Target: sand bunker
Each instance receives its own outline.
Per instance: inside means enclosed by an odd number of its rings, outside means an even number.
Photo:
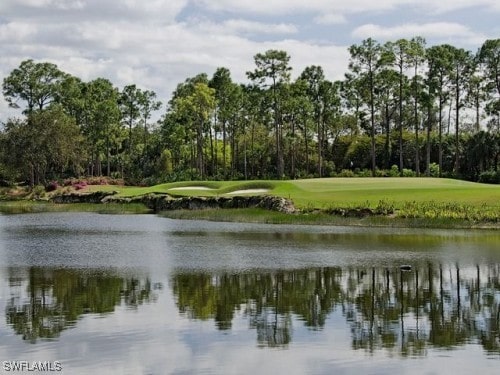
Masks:
[[[229,195],[233,195],[248,194],[265,193],[269,191],[269,189],[247,189],[243,190],[237,190],[226,194]]]
[[[215,190],[213,189],[208,187],[198,186],[192,186],[188,187],[177,187],[171,188],[168,190]]]
[[[256,194],[265,193],[269,191],[269,189],[245,189],[243,190],[238,190],[231,192],[230,192],[225,195],[233,195],[252,194]],[[172,191],[193,190],[215,190],[215,189],[207,187],[199,186],[188,186],[186,187],[175,187],[168,190]]]

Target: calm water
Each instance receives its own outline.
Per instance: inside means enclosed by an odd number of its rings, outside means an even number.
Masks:
[[[431,231],[233,224],[172,220],[150,215],[133,216],[78,213],[48,213],[44,214],[0,216],[0,331],[0,373],[6,373],[4,361],[59,361],[65,374],[375,374],[498,373],[500,362],[500,233],[496,231]],[[412,271],[401,271],[402,264],[411,265]]]

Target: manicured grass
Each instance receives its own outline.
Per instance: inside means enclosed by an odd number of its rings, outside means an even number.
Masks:
[[[474,183],[459,180],[430,178],[324,178],[317,179],[278,181],[260,181],[186,182],[156,185],[151,187],[93,186],[88,188],[93,191],[99,190],[118,191],[120,196],[133,196],[151,193],[169,193],[176,196],[214,196],[226,194],[232,191],[250,189],[269,189],[269,194],[290,198],[299,209],[322,209],[340,207],[376,207],[380,201],[386,202],[398,209],[403,208],[408,202],[450,204],[460,204],[478,207],[484,206],[500,209],[500,186]],[[207,187],[212,190],[169,190],[175,187],[189,187],[198,186]]]
[[[196,181],[169,183],[157,185],[149,187],[122,186],[110,185],[92,185],[87,187],[84,191],[118,191],[117,196],[130,197],[153,193],[167,193],[173,196],[218,196],[230,193],[237,190],[258,189],[267,189],[272,190],[282,182],[276,181],[268,181],[260,180],[258,181]],[[180,190],[175,190],[175,188],[185,188],[188,187],[194,187],[194,189]],[[195,188],[198,187],[208,188],[208,190],[200,190]]]
[[[315,207],[342,206],[354,205],[374,207],[381,201],[391,202],[396,208],[400,208],[407,202],[430,202],[470,204],[476,206],[486,205],[500,208],[500,186],[482,184],[450,179],[420,178],[331,178],[318,180],[304,180],[293,182],[301,191],[294,194],[294,202],[300,206],[306,206],[312,203]]]
[[[165,216],[177,218],[276,223],[384,226],[457,228],[472,228],[479,227],[498,228],[500,224],[500,186],[474,183],[459,180],[428,178],[324,178],[320,179],[278,181],[194,181],[162,184],[150,187],[135,187],[111,185],[102,185],[90,186],[81,191],[118,191],[118,196],[127,197],[139,196],[150,193],[168,193],[174,196],[222,196],[235,191],[244,191],[250,189],[267,189],[266,193],[250,193],[254,194],[267,194],[289,198],[302,213],[293,215],[256,209],[236,210],[206,210],[165,212]],[[62,210],[109,212],[134,212],[139,213],[147,210],[144,206],[135,204],[127,205],[59,205],[19,201],[0,203],[0,212],[28,212]],[[370,209],[376,214],[362,217],[344,217],[338,212],[350,212],[352,208]],[[193,187],[192,189],[171,190],[180,187]],[[194,187],[205,187],[209,190],[201,190]]]

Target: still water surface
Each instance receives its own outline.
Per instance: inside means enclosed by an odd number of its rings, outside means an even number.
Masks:
[[[151,215],[104,215],[84,213],[45,213],[0,216],[0,332],[0,366],[5,361],[59,361],[65,374],[379,374],[497,373],[500,363],[500,234],[496,231],[457,231],[261,225],[171,220]],[[401,271],[400,265],[411,265],[411,271]]]

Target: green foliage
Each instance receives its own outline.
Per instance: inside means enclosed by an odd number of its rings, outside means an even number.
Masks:
[[[433,177],[439,177],[440,173],[439,165],[435,163],[431,163],[429,166],[430,176]]]
[[[161,155],[159,169],[159,173],[162,175],[167,175],[171,173],[172,173],[172,154],[170,150],[166,149],[164,149]]]
[[[483,172],[482,172],[479,177],[479,182],[491,184],[500,184],[500,170],[498,171],[491,170]]]
[[[155,93],[130,84],[119,90],[108,80],[102,77],[86,82],[61,71],[54,64],[25,60],[3,80],[3,95],[12,107],[22,107],[30,125],[41,113],[57,107],[79,128],[80,134],[73,134],[79,157],[67,149],[59,149],[51,155],[44,150],[48,138],[38,137],[41,130],[24,126],[24,120],[9,119],[0,134],[0,180],[27,180],[33,184],[80,175],[121,177],[134,184],[193,179],[214,179],[223,180],[341,176],[366,176],[391,177],[402,175],[453,176],[475,181],[486,171],[499,169],[500,153],[498,134],[500,128],[499,39],[486,40],[475,57],[471,52],[446,44],[425,48],[425,41],[418,36],[410,40],[402,39],[382,45],[370,38],[350,47],[349,72],[342,81],[329,81],[320,65],[307,66],[295,81],[291,79],[290,57],[286,51],[270,50],[254,55],[255,68],[247,73],[249,84],[236,84],[227,68],[219,67],[210,80],[205,72],[189,78],[178,85],[157,127],[150,123],[153,113],[162,107]],[[475,109],[475,127],[463,120],[461,115],[465,108]],[[39,159],[37,150],[43,150]]]
[[[44,186],[42,185],[36,185],[32,187],[30,194],[32,199],[36,199],[35,200],[44,198],[46,194],[46,191]]]
[[[65,114],[59,106],[53,106],[46,110],[32,112],[26,121],[12,121],[6,124],[4,136],[2,142],[4,164],[18,175],[14,178],[29,181],[31,185],[45,183],[47,178],[53,178],[65,173],[79,174],[81,161],[85,154],[83,150],[83,139],[73,119]]]
[[[397,165],[392,165],[390,171],[388,173],[390,177],[397,177],[401,174],[400,173],[399,169]]]
[[[404,168],[402,173],[403,177],[415,177],[416,175],[416,173],[412,170]]]
[[[29,114],[34,110],[41,110],[54,101],[58,94],[62,80],[66,78],[66,74],[59,70],[55,64],[45,62],[43,63],[36,63],[30,59],[22,62],[19,67],[13,70],[3,81],[3,94],[10,106],[16,108],[18,107],[17,101],[22,100],[27,102],[27,108],[25,112]]]
[[[344,169],[335,176],[337,177],[354,177],[357,175],[351,170]]]
[[[500,212],[498,208],[490,207],[485,205],[475,206],[468,204],[453,202],[448,202],[448,203],[432,201],[425,202],[407,201],[398,211],[398,216],[405,218],[441,219],[463,220],[473,222],[489,222],[496,223],[500,222]]]

